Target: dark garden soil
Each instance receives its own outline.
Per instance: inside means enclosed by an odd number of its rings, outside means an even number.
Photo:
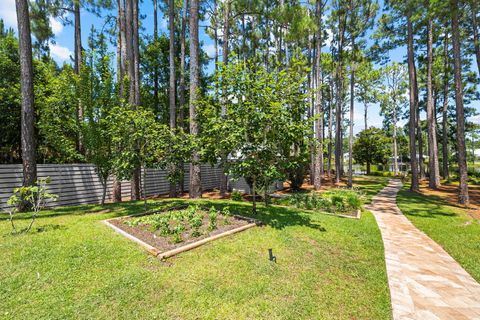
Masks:
[[[133,219],[136,217],[127,217],[109,220],[109,223],[117,227],[131,235],[158,249],[163,252],[181,247],[208,237],[214,236],[239,227],[246,225],[254,221],[249,219],[233,215],[228,217],[219,214],[217,220],[217,228],[213,230],[208,230],[208,217],[206,213],[202,221],[202,225],[199,229],[200,235],[196,237],[193,236],[191,227],[187,224],[185,224],[185,231],[181,233],[182,242],[173,243],[173,237],[161,235],[159,231],[152,231],[151,225],[142,224],[135,226],[130,226],[124,223],[129,219]]]

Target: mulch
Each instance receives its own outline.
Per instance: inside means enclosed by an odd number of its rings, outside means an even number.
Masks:
[[[433,190],[428,188],[428,181],[422,181],[420,184],[420,193],[427,195],[433,195],[441,198],[445,200],[452,205],[466,210],[469,215],[474,218],[480,220],[480,185],[469,185],[469,193],[470,203],[468,206],[460,205],[458,202],[459,197],[458,190],[458,185],[452,184],[444,184],[440,186],[438,190]]]

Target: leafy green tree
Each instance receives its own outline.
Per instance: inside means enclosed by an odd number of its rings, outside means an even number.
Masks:
[[[294,141],[300,141],[308,137],[309,123],[297,109],[302,107],[301,102],[305,97],[298,91],[306,79],[298,72],[290,71],[268,72],[265,67],[252,61],[244,62],[238,59],[222,67],[215,77],[216,81],[221,81],[222,92],[225,96],[221,107],[212,97],[204,100],[200,114],[200,122],[202,126],[202,144],[204,148],[204,157],[214,164],[220,159],[224,161],[223,165],[229,174],[235,178],[245,177],[251,183],[254,201],[253,212],[256,211],[255,193],[259,187],[266,191],[272,182],[276,179],[286,178],[288,170],[296,168],[301,164],[294,159],[300,155],[296,153]],[[222,116],[222,105],[225,109],[226,115]],[[228,157],[221,157],[228,153]]]
[[[2,20],[0,18],[0,123],[2,124],[0,127],[0,163],[11,163],[20,161],[20,125],[21,107],[20,84],[20,66],[18,50],[18,42],[13,29],[6,29]]]
[[[46,187],[50,180],[49,178],[40,178],[34,185],[28,186],[24,186],[14,189],[13,194],[8,200],[7,203],[10,207],[8,210],[9,216],[9,220],[11,224],[13,234],[22,233],[28,233],[31,229],[39,213],[46,205],[50,201],[55,201],[58,197],[54,194],[47,192]],[[14,221],[14,215],[19,211],[18,207],[23,205],[27,202],[27,207],[32,211],[30,223],[25,229],[18,231]]]
[[[371,60],[367,59],[362,59],[360,63],[358,63],[356,70],[356,87],[357,91],[356,96],[359,102],[361,102],[364,106],[364,129],[368,129],[368,109],[369,105],[377,102],[378,94],[378,88],[380,84],[381,77],[381,73],[379,69],[375,69]]]
[[[85,52],[78,86],[82,101],[85,114],[84,121],[82,127],[82,134],[85,146],[85,156],[87,161],[94,164],[103,188],[101,204],[104,204],[106,196],[107,180],[114,171],[113,160],[114,148],[110,128],[111,125],[109,117],[112,109],[119,104],[114,84],[114,76],[111,64],[112,57],[108,52],[106,39],[103,34],[98,34],[93,29],[89,40],[89,51]]]
[[[134,173],[135,168],[143,168],[144,176],[146,173],[146,167],[154,163],[158,148],[163,147],[164,138],[163,137],[167,131],[166,126],[156,122],[152,111],[139,107],[135,110],[128,105],[117,105],[112,108],[107,116],[108,126],[113,147],[112,162],[113,169],[115,176],[119,179],[130,179]],[[145,177],[143,177],[143,192],[146,211],[146,192]]]
[[[370,174],[371,168],[371,164],[387,164],[390,153],[390,139],[384,134],[382,130],[374,127],[362,131],[358,134],[353,147],[353,154],[355,161],[363,165],[366,164],[367,174]]]

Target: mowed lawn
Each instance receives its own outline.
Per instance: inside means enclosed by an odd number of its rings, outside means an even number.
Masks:
[[[101,223],[102,219],[140,212],[143,206],[140,201],[117,204],[68,207],[44,212],[29,235],[9,236],[10,226],[4,215],[0,219],[0,318],[5,319],[391,319],[390,302],[385,268],[383,246],[378,228],[372,215],[367,212],[358,220],[308,213],[286,208],[260,206],[257,216],[265,225],[216,241],[163,262],[149,255],[135,243],[123,237]],[[242,202],[200,200],[206,204],[221,207],[229,205],[232,212],[245,215],[250,214],[250,204]],[[150,202],[150,209],[177,205],[184,200]],[[268,248],[272,248],[277,258],[277,264],[268,261]]]
[[[468,215],[466,211],[460,207],[455,206],[440,197],[433,195],[425,195],[418,193],[409,192],[409,185],[405,185],[398,195],[397,200],[398,205],[401,210],[414,225],[429,236],[440,245],[478,281],[480,281],[480,221]]]

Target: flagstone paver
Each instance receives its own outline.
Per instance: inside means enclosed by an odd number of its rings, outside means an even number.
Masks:
[[[385,257],[394,319],[419,319],[423,320],[446,319],[480,319],[480,285],[439,245],[413,225],[402,213],[396,205],[396,196],[402,185],[400,180],[390,180],[389,185],[376,195],[367,209],[373,213],[376,219],[382,235],[385,251]]]

